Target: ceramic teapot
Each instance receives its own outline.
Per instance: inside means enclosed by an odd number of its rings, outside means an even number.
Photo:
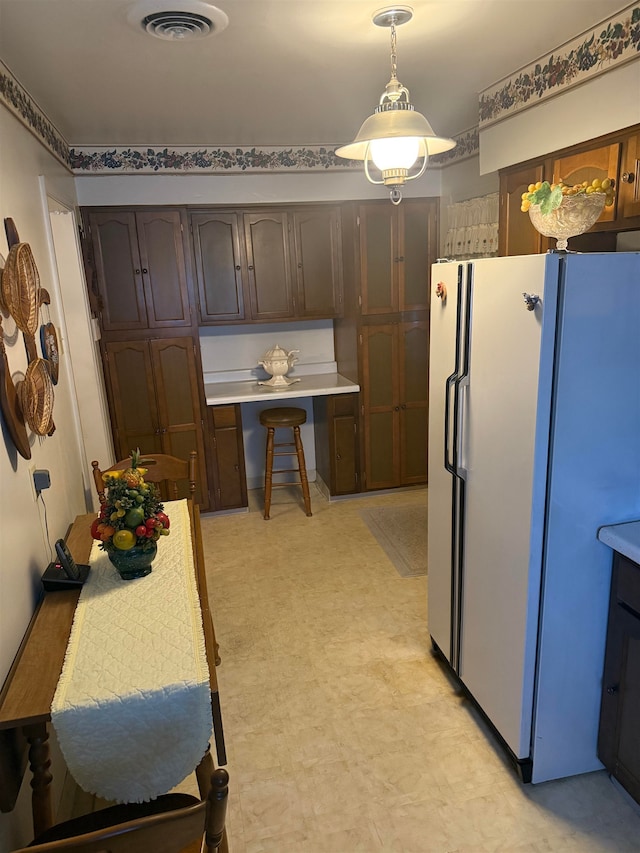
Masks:
[[[269,381],[261,384],[277,385],[278,384],[292,384],[285,379],[286,374],[297,361],[296,354],[300,350],[292,350],[287,352],[276,344],[272,349],[265,353],[262,359],[258,363],[273,377]]]

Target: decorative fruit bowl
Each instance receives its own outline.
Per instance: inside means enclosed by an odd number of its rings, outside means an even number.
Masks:
[[[605,205],[610,206],[613,202],[614,195],[613,182],[608,178],[603,181],[597,180],[569,187],[561,181],[557,184],[551,185],[545,182],[530,186],[528,193],[523,193],[521,210],[528,213],[533,225],[540,234],[557,239],[556,249],[562,251],[566,250],[569,238],[587,232],[599,218]]]

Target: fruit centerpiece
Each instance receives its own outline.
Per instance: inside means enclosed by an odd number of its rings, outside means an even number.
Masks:
[[[170,521],[165,512],[154,483],[145,483],[144,476],[147,470],[142,466],[144,462],[138,449],[131,452],[131,466],[126,470],[105,472],[103,479],[105,486],[105,499],[98,516],[91,525],[91,533],[124,579],[141,577],[151,572],[151,564],[157,553],[157,542],[161,536],[169,534]]]
[[[533,225],[542,235],[557,238],[557,250],[566,250],[568,238],[584,233],[589,230],[599,217],[605,205],[610,207],[614,201],[614,181],[608,177],[602,180],[597,178],[590,183],[586,181],[572,186],[561,180],[557,183],[539,182],[529,185],[528,190],[521,197],[521,212],[528,212]]]

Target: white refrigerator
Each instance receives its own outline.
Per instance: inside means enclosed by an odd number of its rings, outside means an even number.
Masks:
[[[539,782],[602,768],[596,752],[612,552],[596,539],[599,526],[640,518],[640,253],[552,254],[439,263],[432,267],[429,423],[428,570],[428,626],[433,643],[486,718],[526,781]]]

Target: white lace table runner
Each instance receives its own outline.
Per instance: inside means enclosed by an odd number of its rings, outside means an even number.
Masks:
[[[212,730],[209,675],[195,574],[189,514],[186,500],[164,503],[171,522],[171,534],[160,539],[151,574],[135,580],[123,580],[95,541],[90,558],[91,570],[79,598],[61,675],[51,708],[52,720],[67,765],[76,782],[86,791],[117,802],[144,802],[170,790],[194,770],[205,752]]]

